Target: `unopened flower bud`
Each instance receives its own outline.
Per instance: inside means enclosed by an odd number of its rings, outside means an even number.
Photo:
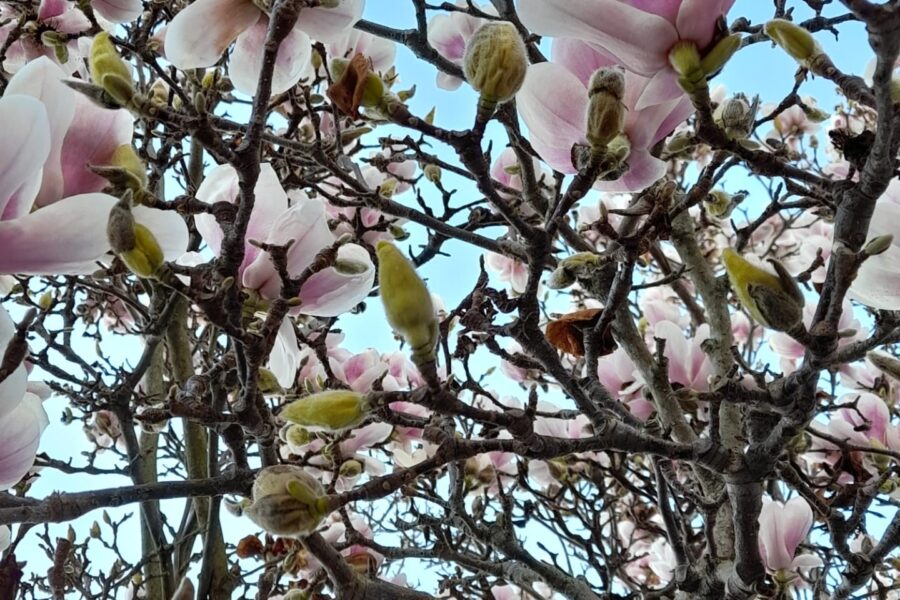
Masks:
[[[111,209],[107,226],[107,235],[111,248],[128,267],[133,272],[141,277],[153,277],[164,263],[164,254],[153,233],[145,226],[135,222],[131,209],[131,194],[129,190],[124,197]]]
[[[379,262],[379,276],[380,294],[388,321],[395,331],[401,335],[411,347],[413,361],[419,364],[435,360],[435,348],[438,338],[438,325],[431,296],[424,282],[416,272],[414,267],[393,244],[383,240],[378,242],[376,249]]]
[[[242,511],[254,522],[272,535],[292,536],[301,536],[313,533],[326,515],[333,509],[320,482],[300,467],[292,465],[276,465],[262,469],[258,474],[253,486],[252,502]]]
[[[122,106],[129,106],[136,93],[134,87],[130,70],[128,66],[119,55],[107,32],[101,32],[95,36],[90,52],[89,65],[91,76],[95,83],[102,87],[108,94]]]
[[[896,380],[900,381],[900,360],[892,355],[881,351],[871,351],[866,354],[866,358],[878,369],[883,373]]]
[[[727,218],[731,213],[734,207],[731,195],[722,190],[713,190],[704,201],[704,206],[708,214],[717,218]]]
[[[136,193],[144,189],[147,183],[146,170],[143,162],[130,144],[123,144],[115,149],[107,165],[100,166],[90,165],[92,171],[108,180],[114,187],[120,190],[128,189]]]
[[[738,94],[721,103],[714,112],[714,120],[725,132],[732,139],[740,139],[747,138],[752,131],[759,102],[756,97],[751,104],[744,94]]]
[[[90,537],[94,539],[99,539],[102,533],[99,525],[95,520],[91,526],[89,532]]]
[[[479,27],[468,41],[464,57],[464,72],[467,80],[473,88],[480,93],[479,106],[479,119],[486,120],[492,114],[497,104],[510,100],[519,90],[523,84],[528,64],[525,45],[514,25],[508,22],[489,22]]]
[[[603,68],[596,71],[591,78],[588,91],[587,127],[586,136],[591,143],[594,149],[604,149],[617,136],[622,132],[624,126],[625,108],[623,101],[625,83],[622,71],[616,68]]]
[[[278,382],[277,378],[273,372],[264,368],[260,368],[258,374],[258,388],[261,393],[266,394],[275,394],[283,392],[283,390]]]
[[[830,114],[819,108],[805,103],[801,105],[801,109],[809,121],[816,123],[822,123],[830,117]]]
[[[664,158],[688,157],[696,146],[693,133],[688,131],[683,131],[677,133],[671,137],[665,147]]]
[[[693,41],[681,40],[670,49],[668,57],[670,64],[678,75],[678,83],[683,90],[690,94],[703,85],[706,80],[706,75],[701,64],[701,59],[698,48]]]
[[[717,42],[714,47],[703,56],[701,60],[701,67],[707,80],[711,78],[721,70],[728,61],[741,46],[742,40],[741,35],[735,33],[724,37]]]
[[[52,49],[58,62],[65,64],[69,59],[68,45],[66,37],[53,30],[46,30],[40,36],[42,44]]]
[[[886,234],[874,238],[868,242],[863,249],[863,253],[868,256],[875,256],[883,253],[890,249],[893,242],[893,234]]]
[[[363,471],[363,466],[361,462],[352,458],[342,463],[339,469],[340,476],[352,479],[361,475]]]
[[[751,263],[739,255],[732,248],[726,248],[721,255],[730,281],[737,297],[754,319],[762,325],[776,331],[788,332],[802,324],[802,313],[805,300],[799,287],[794,279],[778,261],[769,260],[777,274],[767,271]]]
[[[423,171],[425,176],[427,180],[433,183],[440,183],[442,175],[442,170],[440,166],[430,163],[424,167]]]
[[[809,32],[804,28],[784,19],[773,19],[765,24],[764,29],[767,36],[771,39],[802,65],[808,67],[813,59],[822,53],[822,49]]]
[[[331,390],[317,393],[294,401],[286,405],[280,415],[286,420],[302,426],[309,431],[338,432],[354,428],[364,421],[371,408],[365,395],[349,390]]]

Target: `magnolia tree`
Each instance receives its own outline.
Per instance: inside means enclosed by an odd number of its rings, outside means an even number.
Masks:
[[[411,21],[363,18],[364,0],[11,0],[1,2],[0,313],[0,597],[386,599],[897,598],[900,536],[900,358],[900,241],[900,160],[900,1],[775,0],[760,23],[734,13],[731,0],[494,0],[489,3],[391,0]],[[749,94],[727,94],[714,78],[753,46],[797,68],[785,81],[745,81]],[[422,111],[394,61],[403,45],[454,102]],[[833,43],[840,31],[863,25],[868,35],[869,72],[851,73]],[[838,95],[817,104],[807,88],[824,83]],[[450,281],[443,299],[428,291]]]

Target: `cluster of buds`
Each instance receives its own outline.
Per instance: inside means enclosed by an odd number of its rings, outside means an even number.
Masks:
[[[468,83],[480,94],[478,116],[479,122],[485,122],[493,113],[497,105],[512,99],[521,87],[524,81],[528,65],[526,49],[523,41],[514,25],[508,22],[489,22],[479,27],[467,43],[464,59],[464,72]]]
[[[261,470],[258,474],[253,486],[251,502],[242,508],[242,512],[258,525],[271,534],[286,536],[303,536],[314,532],[325,516],[334,510],[335,506],[319,481],[300,467],[293,465],[275,465]]]
[[[163,251],[153,233],[145,226],[136,222],[132,212],[132,192],[128,189],[120,201],[115,204],[111,209],[107,226],[107,236],[112,250],[125,264],[132,272],[139,276],[148,278],[156,276],[165,262]]]
[[[340,432],[357,427],[364,421],[371,408],[366,396],[362,394],[348,390],[333,390],[316,393],[294,401],[288,404],[280,414],[286,420],[301,426],[311,432]]]
[[[721,70],[734,53],[740,48],[742,40],[740,34],[731,34],[720,39],[705,56],[701,57],[699,49],[693,41],[683,40],[676,43],[669,52],[669,63],[678,75],[678,82],[680,86],[686,93],[691,94],[707,86],[707,79]]]
[[[389,242],[381,239],[376,247],[379,264],[378,274],[381,298],[388,321],[392,327],[411,346],[413,363],[421,365],[435,360],[435,349],[438,339],[438,324],[431,296],[424,282],[419,276],[410,261],[402,255],[398,248]]]
[[[792,333],[802,326],[802,314],[805,301],[799,286],[782,264],[773,259],[769,260],[776,273],[774,274],[751,263],[729,247],[723,251],[722,257],[731,284],[740,302],[757,322],[772,330]]]

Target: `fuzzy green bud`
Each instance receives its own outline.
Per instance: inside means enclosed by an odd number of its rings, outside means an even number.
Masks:
[[[868,256],[875,256],[883,253],[890,249],[893,242],[893,234],[886,234],[874,238],[868,242],[863,249],[863,253]]]
[[[701,67],[707,79],[718,73],[741,46],[742,39],[740,34],[731,34],[719,40],[712,49],[707,52],[701,59]]]
[[[671,66],[679,76],[678,83],[685,92],[691,94],[706,83],[706,74],[702,66],[699,51],[695,43],[687,40],[681,40],[670,49],[668,57]]]
[[[485,120],[492,114],[497,104],[510,100],[519,90],[523,84],[528,64],[526,49],[523,41],[514,25],[508,22],[489,22],[481,26],[468,41],[464,57],[464,72],[467,80],[473,88],[480,93],[479,108],[479,116]]]
[[[271,534],[285,536],[301,536],[310,534],[317,528],[327,514],[333,509],[322,485],[318,480],[300,467],[293,465],[276,465],[262,469],[258,474],[253,486],[252,502],[242,511],[255,523]]]
[[[822,53],[821,48],[809,31],[785,19],[772,19],[764,25],[765,34],[803,66],[809,66],[812,60]]]
[[[622,132],[624,126],[625,108],[623,101],[625,84],[622,70],[615,68],[603,68],[596,71],[591,78],[588,91],[589,99],[588,103],[586,136],[594,149],[604,149],[617,136]]]
[[[130,191],[111,209],[107,226],[107,235],[111,248],[133,273],[141,277],[153,277],[164,263],[164,254],[153,233],[145,226],[135,222],[131,207],[131,193]]]
[[[411,347],[413,361],[419,364],[435,360],[435,348],[438,338],[438,325],[431,296],[424,282],[416,272],[414,267],[395,245],[383,240],[378,242],[376,248],[379,264],[379,276],[380,294],[388,321],[395,331],[402,336]]]
[[[720,190],[713,190],[704,201],[704,206],[708,214],[717,218],[728,218],[734,207],[731,195],[724,191]]]
[[[802,325],[802,315],[804,300],[802,293],[794,279],[778,261],[769,260],[777,273],[773,274],[751,263],[739,255],[732,248],[726,248],[722,255],[727,274],[737,297],[754,319],[762,325],[776,331],[790,331]]]
[[[371,408],[365,395],[348,390],[332,390],[317,393],[294,401],[288,404],[280,414],[286,420],[302,426],[309,431],[339,432],[356,427],[364,421]]]
[[[120,190],[127,189],[137,193],[146,188],[147,180],[145,166],[140,158],[130,144],[123,144],[115,149],[111,157],[108,165],[101,166],[89,165],[92,171],[108,180],[114,187]]]
[[[104,31],[95,36],[91,49],[89,59],[89,68],[92,79],[122,106],[129,106],[136,93],[132,80],[130,69],[120,56],[110,38],[109,34]]]

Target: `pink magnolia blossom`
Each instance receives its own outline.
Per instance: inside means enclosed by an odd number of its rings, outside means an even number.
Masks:
[[[164,45],[166,58],[179,69],[206,68],[215,64],[232,42],[236,42],[229,64],[229,76],[239,91],[249,94],[255,93],[263,59],[265,39],[270,18],[251,0],[197,0],[178,13],[167,28]],[[295,26],[279,47],[272,84],[272,93],[277,94],[288,90],[297,83],[308,65],[311,51],[309,36],[326,43],[343,36],[361,16],[365,0],[343,0],[336,8],[304,7]]]
[[[242,285],[267,300],[280,297],[281,281],[269,255],[248,242],[254,240],[283,245],[294,239],[287,254],[287,267],[290,275],[299,276],[321,250],[333,245],[334,237],[328,228],[324,203],[318,199],[311,199],[301,192],[296,193],[291,205],[270,163],[263,163],[255,191],[255,202],[246,235],[244,259],[239,269]],[[317,316],[336,316],[349,310],[367,296],[373,285],[375,273],[374,266],[365,248],[354,244],[344,244],[338,251],[336,265],[317,272],[305,282],[299,294],[301,306],[293,312]],[[231,165],[221,165],[211,170],[197,191],[197,199],[210,204],[220,201],[235,203],[238,196],[238,174]],[[211,214],[201,214],[196,217],[197,229],[213,253],[219,255],[224,235],[222,228]]]
[[[524,83],[517,96],[517,103],[523,120],[528,128],[530,142],[544,161],[560,172],[570,174],[578,171],[572,162],[572,147],[576,144],[587,145],[586,132],[588,97],[587,87],[592,73],[599,68],[615,65],[615,59],[594,49],[585,43],[570,39],[555,39],[553,46],[553,61],[530,65]],[[693,113],[693,107],[685,94],[679,94],[664,102],[639,108],[638,101],[650,80],[629,72],[625,76],[625,95],[623,101],[627,110],[623,133],[630,145],[627,171],[615,181],[599,181],[595,187],[605,191],[629,192],[642,190],[662,177],[666,170],[666,163],[650,155],[650,148],[671,133],[675,127]]]
[[[459,11],[441,12],[429,21],[427,31],[427,38],[430,45],[443,57],[453,63],[462,66],[466,45],[469,39],[479,27],[487,21]],[[437,76],[436,83],[439,88],[452,91],[460,87],[462,79],[439,71]],[[467,8],[465,0],[456,0],[455,5],[461,8]],[[492,7],[483,7],[475,4],[481,10],[494,14]]]
[[[664,354],[668,360],[668,371],[670,380],[692,390],[705,393],[709,388],[708,380],[712,373],[712,365],[707,355],[702,348],[703,342],[710,337],[709,327],[706,323],[699,327],[691,340],[687,340],[681,327],[674,323],[667,321],[661,321],[656,326],[654,332],[655,337],[666,340]]]
[[[0,491],[5,490],[17,483],[33,466],[41,435],[49,422],[40,397],[28,388],[26,366],[22,363],[0,383]],[[0,307],[0,352],[4,352],[15,334],[15,325],[6,310]]]
[[[862,265],[849,290],[848,297],[876,309],[895,310],[900,304],[900,202],[891,201],[885,197],[876,203],[868,234],[869,239],[885,235],[894,235],[890,247],[883,253],[868,258]]]
[[[94,11],[107,20],[113,23],[123,23],[132,21],[138,18],[143,12],[143,4],[141,0],[91,0],[91,5]]]
[[[621,402],[625,403],[631,413],[641,420],[646,420],[655,410],[654,404],[643,397],[642,390],[644,382],[623,347],[619,347],[609,355],[600,358],[598,362],[598,378],[601,384],[616,398]]]
[[[764,499],[759,519],[759,552],[768,571],[790,578],[790,573],[821,566],[822,562],[817,556],[810,554],[802,554],[795,557],[796,549],[807,536],[813,524],[813,514],[811,508],[803,498],[796,497],[785,503]]]
[[[519,0],[518,11],[523,23],[535,33],[546,36],[575,38],[586,42],[612,56],[628,70],[650,79],[632,105],[637,110],[678,98],[681,94],[676,75],[669,63],[668,56],[671,49],[678,41],[691,41],[703,53],[712,42],[717,20],[729,11],[735,0]],[[556,93],[547,96],[557,98]]]
[[[62,71],[48,59],[39,58],[17,73],[9,83],[6,93],[0,100],[0,121],[7,125],[4,150],[0,151],[0,248],[0,273],[47,274],[85,273],[93,271],[98,261],[107,259],[109,250],[106,232],[108,215],[117,198],[97,192],[107,184],[104,179],[86,173],[85,163],[104,164],[120,140],[109,129],[111,116],[82,111],[79,96],[61,84]],[[168,260],[173,260],[183,252],[188,240],[187,228],[182,218],[174,212],[135,207],[135,219],[154,233]],[[128,141],[131,134],[131,117],[127,115]]]
[[[769,138],[782,139],[795,150],[800,138],[808,134],[813,134],[818,131],[820,127],[819,123],[810,119],[807,113],[798,105],[793,105],[777,115],[773,120],[774,129],[765,137]],[[816,100],[810,97],[804,97],[803,101],[808,107],[816,108]],[[763,106],[763,114],[770,114],[776,105]]]
[[[371,61],[373,72],[385,74],[393,65],[396,57],[396,45],[393,41],[356,29],[351,29],[326,45],[328,56],[332,58],[351,58],[357,54],[362,54]]]
[[[485,257],[487,266],[493,271],[497,272],[500,280],[509,284],[512,292],[517,295],[524,293],[527,287],[528,273],[528,268],[526,264],[506,256],[490,252],[486,252]]]

